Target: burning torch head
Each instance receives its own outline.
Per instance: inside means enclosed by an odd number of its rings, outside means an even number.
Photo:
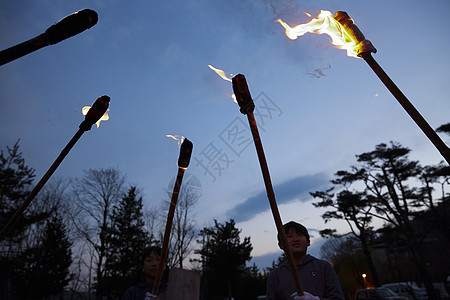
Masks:
[[[64,18],[57,23],[48,28],[45,32],[47,35],[49,40],[49,44],[52,45],[57,43],[63,40],[73,36],[85,30],[90,28],[96,24],[98,20],[98,16],[96,12],[92,10],[88,9],[84,9],[74,13]]]
[[[361,58],[361,54],[366,53],[372,53],[370,52],[376,53],[377,51],[376,49],[369,40],[365,39],[365,37],[346,12],[339,11],[335,14],[334,18],[343,28],[358,45],[357,56]]]
[[[183,168],[185,169],[188,167],[190,160],[193,148],[193,143],[186,138],[184,138],[184,140],[181,145],[180,148],[180,153],[178,161],[178,164],[179,168]]]
[[[100,97],[94,102],[94,103],[85,116],[85,120],[80,124],[79,128],[82,130],[86,131],[90,130],[93,124],[94,124],[104,115],[107,110],[109,106],[110,101],[110,97],[105,95]]]
[[[241,113],[245,114],[252,113],[254,110],[255,106],[250,93],[246,80],[245,76],[241,74],[238,74],[232,78],[232,84],[234,93],[236,97],[236,100],[240,108]]]

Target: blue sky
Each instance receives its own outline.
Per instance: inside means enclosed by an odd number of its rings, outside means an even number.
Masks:
[[[347,12],[378,51],[373,56],[433,128],[449,122],[448,84],[450,77],[449,41],[448,37],[450,1],[442,0],[422,1],[390,0],[368,1],[268,1],[162,1],[140,0],[127,3],[120,1],[44,1],[0,0],[0,49],[5,49],[36,36],[62,18],[78,10],[89,8],[98,12],[99,20],[94,27],[58,44],[44,48],[0,67],[0,145],[2,149],[18,140],[27,163],[36,170],[37,178],[41,178],[76,131],[82,120],[81,107],[92,104],[101,94],[111,96],[110,120],[84,134],[55,173],[53,177],[76,177],[89,168],[118,168],[126,174],[129,182],[142,188],[146,206],[159,205],[165,197],[168,184],[177,172],[178,146],[166,134],[184,135],[194,143],[194,152],[188,172],[198,178],[202,188],[202,196],[197,204],[198,226],[210,226],[215,218],[221,222],[234,218],[243,235],[251,237],[255,258],[276,257],[281,253],[276,244],[276,231],[267,200],[258,160],[246,125],[247,119],[231,99],[232,87],[208,68],[210,64],[228,73],[245,75],[257,108],[255,113],[282,219],[303,222],[313,234],[311,252],[317,255],[322,241],[316,232],[329,226],[347,230],[345,224],[324,224],[320,216],[323,211],[313,208],[308,192],[326,189],[334,173],[353,164],[355,155],[372,149],[381,142],[396,141],[412,149],[411,158],[420,160],[424,164],[435,164],[442,160],[439,153],[362,59],[347,57],[345,51],[330,46],[328,36],[308,34],[293,41],[287,38],[282,27],[274,21],[279,18],[292,25],[309,22],[305,12],[315,16],[322,10]]]

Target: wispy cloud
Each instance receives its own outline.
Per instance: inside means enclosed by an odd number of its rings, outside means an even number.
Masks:
[[[309,192],[315,191],[324,187],[329,181],[325,174],[321,173],[317,173],[319,174],[300,176],[284,182],[274,187],[275,196],[278,204],[287,203],[295,199],[299,199],[303,201],[308,200],[307,196]],[[264,191],[250,198],[231,209],[226,213],[229,217],[239,222],[247,221],[257,214],[267,210],[269,207],[266,191]]]

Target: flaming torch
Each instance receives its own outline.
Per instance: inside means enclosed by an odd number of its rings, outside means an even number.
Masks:
[[[0,233],[0,241],[3,241],[22,215],[25,210],[49,179],[75,144],[83,134],[86,131],[90,130],[93,124],[97,123],[107,111],[111,98],[105,95],[98,98],[85,115],[85,120],[79,125],[79,129],[72,138],[51,166],[31,192],[27,198],[17,210]]]
[[[181,139],[178,139],[179,136],[167,135],[165,136],[181,141],[180,152],[178,162],[178,172],[176,180],[174,186],[167,218],[162,248],[161,253],[161,257],[158,266],[157,272],[152,291],[152,295],[157,295],[164,268],[168,250],[169,241],[175,210],[177,204],[178,196],[185,171],[189,165],[190,160],[193,148],[193,143],[186,138],[182,137]]]
[[[295,261],[288,244],[287,238],[279,212],[272,185],[269,171],[256,122],[253,112],[255,107],[249,91],[245,76],[241,74],[236,75],[231,80],[225,73],[225,72],[210,65],[207,66],[218,74],[223,79],[232,82],[234,94],[230,97],[239,105],[241,113],[247,115],[259,161],[271,209],[278,233],[292,274],[297,291],[297,295],[301,296],[304,295],[299,276],[297,272]]]
[[[98,20],[98,14],[94,11],[89,9],[85,9],[74,13],[64,18],[57,23],[48,28],[45,32],[36,37],[22,43],[1,51],[0,52],[0,66],[21,57],[46,46],[55,44],[59,42],[82,32],[85,30],[90,28],[96,24]]]
[[[240,108],[240,113],[247,115],[259,161],[271,209],[276,226],[279,235],[293,276],[297,291],[297,295],[302,296],[304,293],[300,281],[293,255],[289,247],[286,235],[279,212],[272,185],[269,171],[262,144],[259,134],[255,118],[253,113],[255,106],[249,91],[245,76],[240,73],[232,78],[232,85],[236,100]]]
[[[276,20],[285,28],[286,34],[290,39],[294,39],[308,32],[322,34],[328,34],[332,40],[332,44],[342,49],[347,49],[347,56],[359,57],[363,58],[369,65],[386,87],[393,95],[410,116],[439,151],[450,165],[450,148],[446,145],[412,104],[384,71],[371,55],[377,51],[370,41],[367,40],[346,12],[338,11],[333,18],[331,12],[322,10],[318,17],[305,24],[301,24],[295,27],[291,27],[280,19]]]

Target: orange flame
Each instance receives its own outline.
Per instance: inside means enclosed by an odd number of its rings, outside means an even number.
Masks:
[[[232,79],[228,78],[223,70],[221,70],[212,66],[213,65],[208,65],[208,67],[218,74],[221,78],[227,81],[232,82]],[[236,97],[234,93],[231,95],[229,95],[233,100],[236,104],[237,102]],[[232,74],[229,75],[232,76]]]
[[[165,136],[173,139],[177,141],[178,145],[178,146],[182,146],[181,145],[183,142],[185,138],[184,136],[176,135],[172,135],[169,134],[165,135]]]
[[[105,121],[109,120],[109,116],[108,113],[109,109],[107,109],[107,110],[101,118],[96,122],[97,128],[99,128],[100,124],[101,121]],[[82,109],[82,115],[85,116],[86,116],[91,107],[89,106],[84,106]]]
[[[305,24],[301,24],[294,27],[291,27],[280,19],[275,21],[278,22],[285,28],[285,32],[288,37],[293,40],[307,33],[328,34],[331,38],[331,43],[338,48],[347,50],[347,55],[353,57],[357,57],[358,43],[351,36],[334,18],[332,12],[321,10],[320,14],[309,22]]]

